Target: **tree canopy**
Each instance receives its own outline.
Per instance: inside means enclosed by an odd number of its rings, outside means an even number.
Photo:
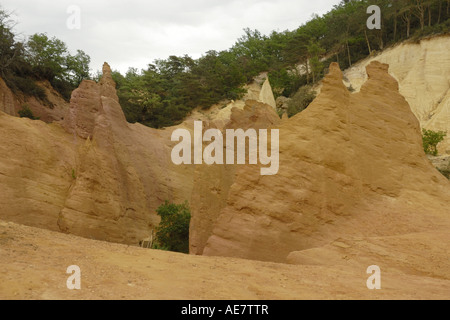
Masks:
[[[244,93],[243,86],[263,71],[268,73],[275,96],[293,97],[300,88],[318,81],[322,78],[331,62],[336,61],[343,70],[376,51],[407,39],[416,40],[426,35],[448,32],[450,24],[450,0],[343,0],[323,16],[313,15],[311,19],[294,30],[274,31],[267,35],[249,28],[244,29],[244,33],[230,49],[221,51],[209,51],[196,60],[187,55],[155,60],[142,70],[131,69],[123,75],[116,71],[113,76],[117,84],[118,95],[127,120],[156,128],[171,126],[181,122],[195,107],[207,108],[226,99],[231,100],[240,98]],[[46,95],[31,80],[46,79],[68,99],[72,90],[84,79],[89,77],[89,56],[79,49],[75,55],[70,54],[64,42],[41,33],[33,35],[26,41],[17,41],[13,32],[13,23],[6,12],[0,10],[0,73],[10,87],[18,89],[27,94],[38,96]],[[367,9],[372,4],[381,8],[381,29],[368,30],[366,22],[369,17]]]
[[[54,37],[50,37],[44,33],[37,33],[19,41],[14,32],[14,21],[11,17],[11,14],[0,8],[0,75],[13,91],[19,91],[27,96],[35,96],[44,102],[49,103],[44,90],[35,84],[36,80],[48,80],[56,90],[60,92],[64,98],[68,100],[73,89],[77,87],[83,79],[90,79],[89,68],[90,58],[86,53],[79,49],[75,55],[70,54],[66,44],[62,41]]]
[[[437,0],[346,0],[333,7],[328,13],[322,16],[313,15],[309,21],[292,31],[272,32],[266,36],[259,31],[246,28],[243,34],[230,49],[219,52],[209,51],[197,60],[187,56],[178,57],[172,56],[164,60],[157,60],[146,69],[139,71],[132,69],[125,76],[115,73],[119,89],[119,96],[127,118],[131,122],[139,122],[157,128],[179,123],[193,108],[200,107],[206,108],[225,99],[238,99],[243,93],[242,86],[250,81],[261,72],[269,72],[269,77],[275,96],[293,97],[301,87],[316,82],[322,78],[330,62],[337,61],[343,70],[376,51],[406,39],[417,39],[428,34],[448,32],[450,24],[449,17],[449,1]],[[371,5],[378,5],[381,10],[381,30],[368,30],[366,22],[369,16],[366,9]]]
[[[189,230],[191,215],[188,203],[186,202],[182,204],[176,204],[165,201],[165,203],[158,207],[157,214],[161,217],[161,221],[156,231],[156,239],[155,248],[163,248],[169,251],[181,252],[182,253],[189,253]]]

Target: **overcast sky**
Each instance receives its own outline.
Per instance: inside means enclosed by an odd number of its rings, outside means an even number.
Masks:
[[[194,58],[198,58],[208,50],[225,50],[231,47],[243,33],[243,28],[257,29],[267,35],[273,30],[279,31],[292,30],[309,20],[314,13],[321,15],[331,10],[334,4],[338,4],[340,0],[181,0],[57,0],[0,0],[1,7],[8,11],[15,11],[13,16],[18,23],[15,28],[15,32],[27,36],[37,33],[46,33],[50,36],[55,36],[65,42],[72,53],[79,49],[84,50],[91,58],[92,71],[100,70],[104,60],[114,69],[125,73],[129,67],[144,68],[156,59],[164,59],[171,55],[182,55],[187,54]],[[80,29],[70,29],[67,25],[67,21],[75,23],[74,11],[67,12],[73,6],[80,9]]]

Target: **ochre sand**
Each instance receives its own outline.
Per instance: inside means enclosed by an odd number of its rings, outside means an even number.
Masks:
[[[152,250],[86,239],[51,231],[4,222],[0,222],[0,299],[181,299],[248,299],[252,300],[267,299],[273,300],[296,299],[449,299],[450,281],[417,274],[408,274],[394,270],[384,271],[383,258],[379,257],[378,262],[381,268],[381,290],[369,290],[366,285],[369,275],[365,273],[368,266],[355,264],[331,266],[295,265],[263,262],[229,258],[197,256]],[[78,265],[81,269],[81,290],[69,290],[66,286],[67,277],[66,270],[69,265]]]

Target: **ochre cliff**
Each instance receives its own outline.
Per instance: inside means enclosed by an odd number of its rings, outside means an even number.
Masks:
[[[174,165],[171,159],[171,150],[176,143],[171,141],[172,132],[181,127],[193,132],[194,117],[175,127],[159,130],[149,128],[139,124],[127,123],[119,103],[109,65],[105,63],[101,80],[97,83],[86,79],[73,93],[62,120],[49,124],[24,118],[13,117],[0,112],[0,135],[5,138],[0,145],[0,171],[2,219],[101,240],[137,245],[140,239],[146,238],[160,221],[155,209],[166,200],[177,202],[191,201],[193,210],[191,245],[193,252],[201,254],[218,212],[225,205],[229,187],[234,181],[234,166],[214,166]],[[279,119],[272,107],[246,98],[242,108],[231,108],[228,118],[204,120],[204,129],[218,127],[225,130],[229,128],[264,128],[276,124]],[[4,87],[2,99],[8,104],[15,99]],[[202,214],[206,209],[208,216]]]
[[[48,124],[0,113],[0,187],[0,219],[100,240],[137,245],[139,240],[148,236],[160,221],[154,210],[167,199],[178,203],[188,200],[192,210],[190,249],[193,254],[215,255],[281,262],[323,264],[346,257],[369,260],[383,254],[393,261],[403,252],[428,259],[426,254],[409,251],[426,246],[441,269],[435,270],[414,265],[417,270],[443,275],[449,270],[447,249],[436,242],[448,242],[450,183],[434,169],[423,152],[419,123],[399,90],[397,80],[388,74],[388,65],[374,62],[367,66],[368,79],[357,94],[348,92],[342,80],[342,73],[335,64],[331,65],[320,95],[304,112],[292,118],[280,120],[272,106],[249,99],[237,108],[230,108],[229,118],[204,120],[203,129],[214,128],[225,129],[276,128],[280,133],[280,166],[277,176],[261,176],[259,165],[173,165],[170,152],[176,143],[171,141],[172,130],[183,128],[193,132],[194,116],[179,126],[158,130],[126,122],[117,97],[109,66],[105,63],[101,82],[85,81],[73,93],[63,121]],[[382,252],[382,243],[386,244],[389,253]]]
[[[357,257],[371,248],[373,256],[386,255],[392,258],[404,249],[405,254],[420,247],[429,246],[438,241],[449,242],[448,232],[450,225],[450,182],[435,169],[426,157],[422,148],[420,127],[406,100],[398,91],[398,83],[388,72],[388,65],[373,61],[367,68],[368,79],[362,86],[359,93],[350,94],[342,80],[342,73],[334,62],[330,67],[330,71],[324,80],[322,92],[305,111],[279,124],[280,138],[280,172],[273,176],[260,176],[258,167],[247,166],[237,169],[235,182],[230,188],[227,204],[221,211],[202,254],[281,262],[326,264],[328,259],[344,257],[342,246],[353,249],[348,255]],[[445,246],[436,246],[435,258],[441,265],[440,275],[450,270]],[[402,248],[385,252],[380,243],[385,236],[387,246],[395,246],[395,237],[401,238]],[[337,243],[339,238],[352,243],[359,239],[359,247],[341,241],[341,247],[336,245],[325,254],[319,249]],[[412,247],[402,245],[409,241]]]
[[[191,201],[192,215],[190,230],[190,252],[194,254],[202,254],[205,245],[207,240],[212,233],[212,230],[221,210],[226,206],[230,188],[234,182],[236,172],[241,165],[231,164],[217,165],[215,164],[210,166],[205,165],[196,167]],[[247,100],[243,109],[233,108],[229,122],[222,129],[223,136],[227,129],[242,129],[245,131],[249,129],[264,129],[276,126],[280,123],[280,119],[272,106],[253,100]],[[215,121],[212,121],[210,125],[203,130],[206,130],[214,126]]]
[[[413,112],[419,120],[421,127],[431,130],[437,130],[447,131],[447,137],[439,146],[439,152],[450,154],[450,57],[448,53],[450,49],[450,37],[448,34],[424,39],[417,42],[405,42],[391,48],[387,49],[376,55],[359,62],[344,72],[344,80],[347,85],[358,91],[367,78],[364,68],[373,61],[389,64],[389,72],[399,82],[399,91],[408,102]]]
[[[45,122],[50,123],[56,121],[62,120],[68,108],[69,103],[65,101],[62,97],[51,85],[48,81],[43,81],[37,82],[37,85],[45,91],[48,101],[44,103],[45,102],[39,100],[34,97],[27,97],[22,94],[14,94],[6,84],[4,80],[0,77],[0,111],[13,116],[18,116],[18,111],[24,107],[28,107],[32,111],[34,116]]]
[[[104,76],[98,84],[93,81],[85,81],[73,92],[70,105],[62,122],[49,124],[39,121],[13,117],[0,112],[0,135],[4,138],[0,144],[0,203],[2,219],[28,225],[52,229],[96,239],[137,245],[139,240],[148,236],[150,232],[159,222],[155,209],[166,200],[178,202],[191,199],[193,167],[178,167],[172,164],[170,153],[173,144],[170,140],[171,130],[156,130],[137,124],[128,124],[119,105],[109,65],[105,64],[103,70]]]

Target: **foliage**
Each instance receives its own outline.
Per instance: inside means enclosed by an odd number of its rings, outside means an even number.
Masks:
[[[14,32],[14,21],[11,17],[11,14],[0,8],[0,76],[3,78],[10,89],[17,94],[22,93],[26,97],[33,96],[40,100],[52,108],[52,105],[48,99],[44,90],[36,84],[36,80],[48,80],[57,91],[67,100],[70,98],[71,93],[79,84],[82,80],[90,77],[89,72],[90,57],[79,49],[75,55],[70,54],[65,43],[55,37],[51,38],[43,33],[31,35],[26,41],[18,41]]]
[[[272,32],[266,36],[257,30],[246,28],[243,34],[230,49],[219,52],[210,51],[198,59],[193,59],[188,56],[172,56],[167,59],[154,61],[146,70],[129,72],[124,76],[116,74],[119,90],[118,94],[126,116],[129,121],[138,122],[157,128],[178,124],[194,108],[199,107],[206,108],[223,100],[238,99],[243,93],[242,86],[250,81],[261,72],[268,72],[275,98],[280,96],[293,97],[301,87],[318,81],[323,77],[325,68],[333,61],[338,62],[342,70],[346,68],[375,51],[404,40],[449,30],[449,7],[441,0],[418,1],[414,0],[348,0],[342,1],[323,16],[313,15],[309,21],[292,31]],[[369,16],[366,11],[369,5],[378,5],[382,12],[382,30],[367,30],[366,23]],[[291,116],[306,106],[307,100],[291,108]],[[302,92],[296,97],[299,98],[306,93]]]
[[[313,15],[310,20],[292,31],[274,31],[267,35],[246,27],[243,34],[230,49],[221,51],[209,51],[197,60],[187,56],[172,56],[154,61],[144,70],[131,69],[124,75],[114,71],[113,76],[117,84],[118,95],[127,120],[156,128],[171,126],[180,123],[195,107],[206,108],[223,101],[239,99],[245,92],[242,88],[244,84],[251,82],[260,72],[268,72],[275,96],[293,97],[299,88],[318,81],[323,77],[325,68],[332,62],[337,62],[343,70],[374,52],[408,39],[413,41],[429,35],[448,32],[450,25],[450,1],[435,0],[343,0],[323,16]],[[16,41],[8,13],[0,10],[0,73],[7,83],[24,88],[29,94],[38,95],[43,94],[28,82],[16,79],[47,79],[67,99],[82,79],[89,77],[89,56],[80,50],[74,56],[69,53],[64,42],[43,34],[35,34],[25,42]],[[368,30],[366,24],[369,16],[366,11],[371,4],[381,7],[381,30]],[[291,110],[293,115],[301,109],[296,107]]]
[[[302,86],[297,92],[288,103],[288,116],[291,117],[302,111],[307,108],[310,103],[315,99],[316,95],[314,91],[312,90],[311,86]]]
[[[18,111],[18,113],[21,118],[25,117],[34,120],[39,120],[39,117],[35,117],[33,113],[29,107],[28,105],[23,105],[21,110]]]
[[[64,66],[66,61],[67,49],[65,43],[55,37],[50,39],[46,34],[34,34],[28,39],[27,46],[27,60],[31,65],[36,76],[51,81],[55,78],[63,79],[65,70]]]
[[[309,62],[313,79],[313,83],[315,83],[318,78],[320,77],[324,67],[323,63],[320,60],[321,54],[322,56],[324,52],[325,54],[325,50],[319,46],[317,42],[310,41],[310,43],[307,48],[308,52]]]
[[[52,85],[66,100],[70,100],[71,91],[78,87],[82,80],[90,78],[89,69],[90,58],[83,50],[77,50],[77,54],[71,55],[68,51],[66,44],[60,40],[54,37],[50,39],[45,33],[31,35],[26,44],[27,52],[26,58],[32,67],[34,76],[39,79],[47,79]]]
[[[443,141],[447,134],[446,132],[442,131],[435,131],[424,129],[422,130],[423,136],[423,145],[425,153],[430,155],[437,156],[438,154],[437,145],[441,142]]]
[[[444,176],[448,179],[450,180],[450,161],[449,161],[446,166],[436,167],[437,170]]]
[[[189,225],[191,216],[189,206],[187,202],[179,205],[164,201],[166,202],[157,209],[157,214],[161,217],[161,221],[156,230],[156,243],[154,248],[162,248],[166,250],[184,253],[189,253]]]
[[[89,66],[90,62],[90,56],[86,54],[83,50],[77,50],[77,53],[74,55],[68,55],[65,62],[67,67],[66,74],[67,81],[71,83],[74,87],[78,87],[81,82],[85,79],[90,79],[90,70]]]
[[[280,96],[288,97],[294,95],[300,87],[306,85],[307,80],[305,75],[301,75],[298,69],[287,70],[286,68],[283,68],[279,70],[274,70],[269,73],[269,81],[271,85],[275,99],[276,99]]]
[[[171,251],[168,246],[163,246],[156,242],[155,241],[152,245],[151,249],[158,250],[167,251]]]
[[[450,169],[439,169],[438,167],[438,171],[444,176],[448,179],[450,180]]]

